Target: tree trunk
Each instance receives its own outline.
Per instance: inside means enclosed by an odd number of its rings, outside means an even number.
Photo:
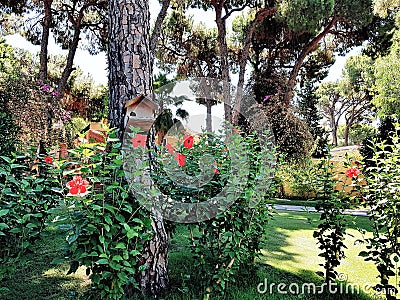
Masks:
[[[206,99],[207,116],[206,117],[206,131],[208,132],[212,132],[212,100],[208,99]]]
[[[346,125],[344,133],[344,146],[348,146],[349,144],[349,133],[350,127]]]
[[[154,27],[150,40],[150,49],[152,61],[151,62],[152,67],[153,65],[154,60],[156,45],[157,45],[157,41],[161,31],[161,27],[165,18],[167,14],[167,11],[170,5],[170,0],[162,0],[162,7],[157,17]]]
[[[149,4],[148,0],[109,0],[109,49],[108,53],[109,69],[109,87],[110,91],[109,98],[109,120],[112,127],[116,127],[123,131],[125,126],[124,121],[124,106],[126,102],[142,94],[151,98],[152,92],[152,60],[150,48],[150,23]],[[164,292],[168,283],[168,240],[162,217],[159,212],[154,210],[152,214],[152,220],[153,236],[151,240],[145,243],[142,257],[146,270],[140,274],[140,288],[145,295],[158,299]]]
[[[131,1],[127,0],[120,1],[112,0],[109,3],[109,47],[108,55],[109,67],[109,86],[110,92],[109,121],[112,127],[116,127],[124,131],[123,116],[123,109],[126,102],[142,94],[151,98],[152,90],[152,67],[150,61],[150,52],[149,45],[150,41],[149,30],[149,22],[150,18],[148,5],[148,1],[142,0]]]
[[[336,16],[333,16],[331,20],[327,25],[324,30],[320,33],[313,39],[311,41],[306,48],[304,48],[297,59],[289,77],[288,83],[286,89],[284,96],[284,102],[286,106],[289,106],[291,99],[292,101],[294,89],[296,85],[298,75],[302,65],[305,59],[308,55],[316,46],[320,42],[322,38],[326,36],[335,24],[337,23],[338,19]]]
[[[332,128],[332,133],[334,147],[335,145],[337,148],[338,144],[337,131],[337,127],[335,124]]]
[[[65,67],[58,85],[58,89],[57,89],[60,97],[64,94],[67,84],[69,78],[73,70],[74,70],[73,65],[74,60],[78,46],[80,38],[81,29],[80,24],[81,20],[75,27],[74,35],[70,45],[66,63]]]
[[[232,114],[232,125],[238,125],[238,123],[240,112],[244,86],[246,67],[251,45],[253,35],[256,28],[265,18],[276,13],[276,8],[265,8],[257,13],[254,20],[249,27],[248,32],[247,30],[245,41],[244,39],[244,44],[243,48],[240,53],[239,64],[239,75],[238,79],[234,110]]]
[[[48,76],[48,46],[49,40],[50,30],[52,23],[52,12],[51,8],[53,0],[45,0],[44,2],[43,0],[44,8],[44,18],[42,26],[42,34],[41,43],[40,58],[39,79],[43,81],[46,81]]]
[[[210,1],[214,7],[215,11],[217,28],[218,33],[217,38],[220,53],[221,69],[221,78],[223,82],[224,101],[225,121],[231,121],[232,117],[231,99],[230,90],[230,78],[229,73],[228,52],[228,48],[226,38],[226,19],[222,17],[222,13],[224,6],[224,0],[217,1],[215,0]]]

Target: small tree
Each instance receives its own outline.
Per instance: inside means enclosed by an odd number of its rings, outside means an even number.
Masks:
[[[379,273],[380,282],[375,287],[377,290],[385,292],[386,299],[397,299],[394,295],[398,293],[397,285],[390,284],[390,278],[397,276],[399,269],[398,263],[400,258],[400,243],[398,238],[400,219],[399,195],[400,193],[400,172],[398,167],[400,160],[400,139],[397,133],[400,128],[398,123],[395,127],[396,131],[391,133],[392,145],[385,142],[377,142],[372,145],[374,154],[370,161],[369,166],[365,172],[367,184],[363,190],[366,200],[365,205],[369,207],[369,217],[373,224],[373,237],[364,239],[367,244],[367,250],[360,253],[367,261],[373,261]]]
[[[318,177],[316,193],[317,198],[321,199],[316,206],[317,211],[321,213],[320,219],[321,223],[318,225],[318,229],[314,232],[314,236],[317,240],[322,252],[318,255],[324,258],[324,264],[320,264],[325,268],[325,273],[317,272],[322,275],[327,283],[336,279],[338,274],[336,269],[340,264],[342,259],[345,258],[344,249],[346,249],[344,242],[346,231],[347,222],[343,213],[345,209],[349,207],[349,202],[341,191],[335,190],[335,186],[338,181],[333,179],[333,165],[328,156],[327,158],[320,161],[320,173]],[[358,173],[351,173],[347,176],[358,176]]]

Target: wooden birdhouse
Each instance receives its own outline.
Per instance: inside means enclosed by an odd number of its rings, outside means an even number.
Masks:
[[[147,132],[151,127],[154,122],[156,114],[158,107],[158,105],[152,101],[148,99],[143,95],[141,95],[126,103],[125,107],[126,111],[124,123],[128,129],[131,126],[140,128],[142,132]]]

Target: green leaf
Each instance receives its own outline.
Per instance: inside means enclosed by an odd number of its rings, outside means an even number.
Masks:
[[[92,208],[94,210],[101,211],[102,209],[102,207],[98,205],[93,205]]]
[[[0,217],[5,216],[7,214],[9,214],[7,213],[11,210],[7,209],[3,209],[1,210],[0,211]]]
[[[5,223],[0,223],[0,230],[6,229],[10,227]]]
[[[24,165],[16,164],[11,164],[10,168],[11,166],[11,169],[21,168],[25,168],[25,166]]]
[[[116,245],[116,247],[114,248],[119,249],[125,249],[126,247],[126,245],[124,243],[120,242]]]
[[[1,158],[7,162],[9,164],[11,164],[12,160],[8,157],[4,156],[0,156],[0,158]]]
[[[39,226],[33,223],[29,223],[25,226],[30,229],[37,227]]]
[[[97,262],[96,260],[96,264],[103,265],[107,265],[108,264],[108,260],[103,258],[104,259],[99,259]]]
[[[131,252],[130,250],[130,255],[135,256],[139,255],[141,252],[137,250],[132,250]]]
[[[70,245],[71,244],[77,240],[79,236],[79,235],[76,231],[74,234],[67,237],[67,241]]]
[[[127,235],[128,239],[132,239],[134,237],[138,237],[138,232],[136,230],[132,229],[130,229],[127,233]]]
[[[11,233],[20,233],[21,231],[21,229],[19,228],[14,228],[9,231]]]
[[[51,264],[56,265],[57,265],[61,264],[65,262],[65,259],[63,258],[58,257],[60,258],[54,258],[51,262]]]
[[[117,261],[122,261],[123,259],[120,255],[116,255],[114,256],[113,256],[112,260]]]
[[[107,223],[111,225],[113,224],[113,222],[110,217],[111,216],[106,215],[104,218],[106,222]]]

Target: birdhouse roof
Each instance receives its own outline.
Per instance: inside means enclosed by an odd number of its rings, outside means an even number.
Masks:
[[[158,105],[149,99],[144,96],[145,95],[141,95],[129,101],[125,104],[125,108],[134,107],[135,107],[141,103],[142,103],[154,110],[158,109]]]

